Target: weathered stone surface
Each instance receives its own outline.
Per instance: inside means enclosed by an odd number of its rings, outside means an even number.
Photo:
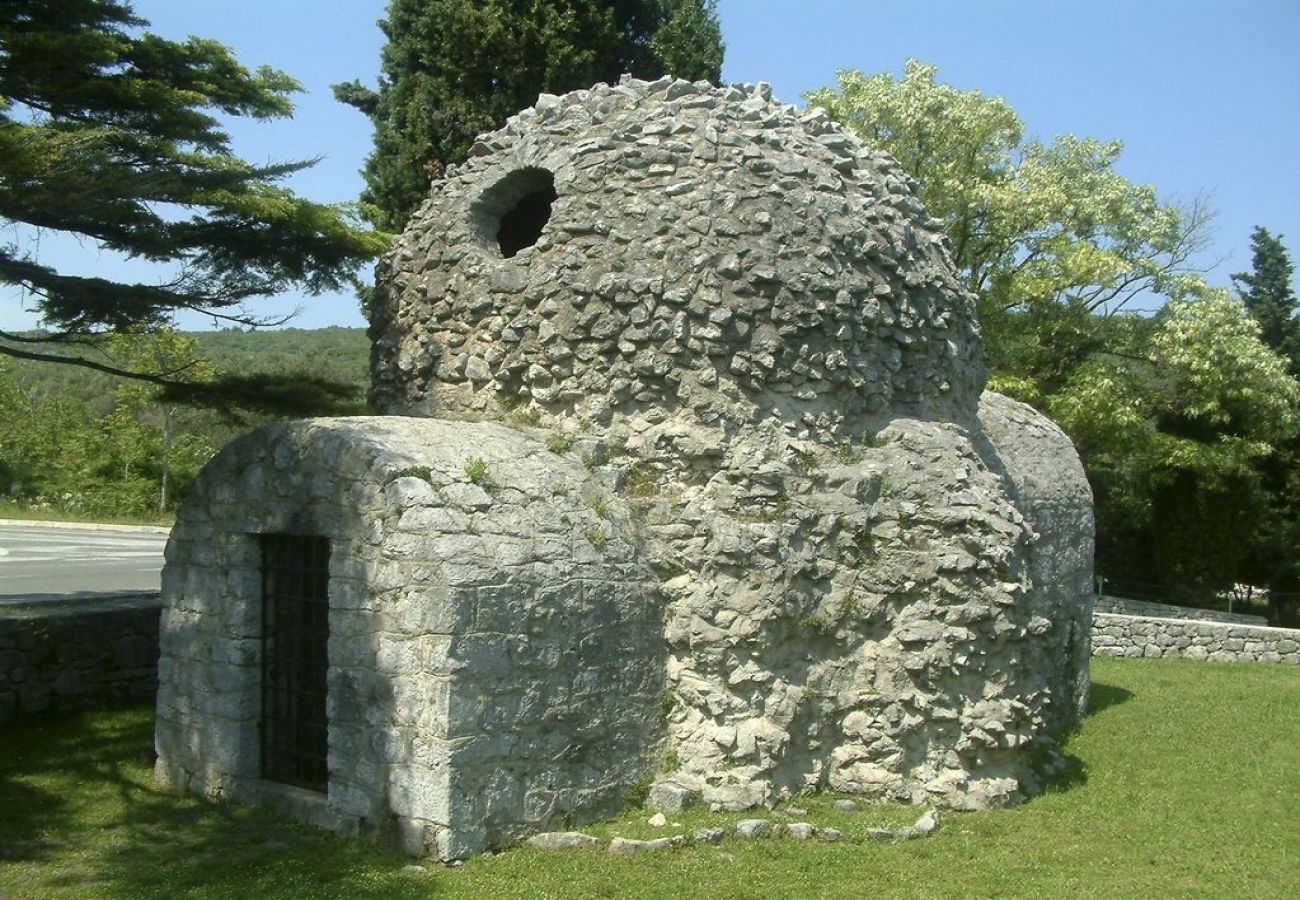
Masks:
[[[648,840],[629,839],[620,837],[612,838],[608,848],[609,852],[615,854],[631,854],[643,852],[665,850],[683,844],[685,840],[684,834],[670,837],[666,837]]]
[[[692,805],[697,797],[698,793],[678,784],[671,782],[660,782],[653,785],[650,789],[647,803],[651,807],[664,813],[678,813]]]
[[[13,718],[31,714],[120,706],[147,700],[156,691],[160,601],[157,594],[124,594],[115,597],[73,598],[61,601],[24,602],[23,598],[8,598],[0,603],[0,727]]]
[[[1155,618],[1164,618],[1262,626],[1267,626],[1267,617],[1258,615],[1226,612],[1192,607],[1185,607],[1165,603],[1142,601],[1105,595],[1094,596],[1094,613],[1102,613]]]
[[[938,821],[934,811],[930,810],[925,813],[912,825],[894,829],[882,828],[872,828],[867,830],[868,838],[878,840],[905,840],[925,836],[934,832],[938,826]]]
[[[801,822],[790,823],[785,826],[785,832],[792,838],[798,840],[806,840],[812,838],[816,833],[817,829],[811,823]]]
[[[742,838],[755,838],[770,833],[772,825],[768,820],[760,819],[746,819],[738,822],[735,827],[735,833]]]
[[[601,845],[601,841],[596,837],[579,832],[548,832],[531,836],[526,843],[531,846],[547,850],[595,849]]]
[[[262,431],[222,454],[184,509],[169,552],[168,679],[159,709],[160,774],[209,793],[241,792],[256,765],[256,662],[256,603],[248,600],[259,531],[312,528],[337,546],[331,637],[331,808],[352,823],[397,820],[408,845],[451,859],[543,827],[562,813],[599,814],[659,758],[677,761],[665,779],[717,809],[750,809],[818,788],[970,809],[1011,802],[1031,783],[1027,746],[1075,722],[1086,700],[1092,519],[1087,483],[1068,439],[1032,409],[983,391],[985,375],[973,304],[899,166],[821,116],[774,102],[763,88],[630,80],[541,101],[480,142],[468,164],[448,171],[382,263],[375,302],[373,398],[388,414],[453,418],[424,429],[412,418],[336,420]],[[514,232],[516,208],[548,199],[555,196],[536,233]],[[207,684],[227,679],[220,699],[194,703]],[[485,460],[487,470],[469,478],[470,458]]]
[[[180,788],[245,799],[262,797],[258,736],[261,680],[259,533],[319,534],[330,539],[329,731],[330,781],[321,816],[346,831],[397,820],[397,841],[410,851],[454,860],[516,839],[571,814],[588,817],[617,810],[622,795],[641,776],[643,749],[661,738],[658,708],[663,689],[662,601],[632,533],[630,513],[578,460],[557,457],[537,441],[500,425],[382,416],[270,425],[228,445],[196,479],[168,545],[156,741],[159,778]],[[470,459],[482,460],[486,470],[473,481]],[[322,479],[335,487],[313,490]]]
[[[680,87],[723,102],[694,105],[692,96],[670,97],[671,85],[629,82],[565,95],[550,111],[525,110],[492,137],[492,151],[448,172],[386,259],[379,280],[374,398],[393,412],[492,412],[503,395],[549,415],[603,424],[667,407],[705,427],[750,426],[756,413],[853,439],[858,420],[898,408],[964,413],[978,396],[983,380],[970,298],[955,279],[938,230],[920,214],[909,180],[889,156],[868,150],[836,125],[740,88]],[[547,224],[531,245],[506,259],[496,244],[502,220],[518,199],[552,183],[556,194]]]
[[[1027,407],[981,392],[984,376],[971,299],[954,276],[938,230],[920,211],[907,178],[887,156],[870,151],[823,117],[808,116],[747,89],[629,82],[559,97],[549,109],[524,111],[490,140],[492,150],[447,175],[381,266],[374,399],[393,412],[486,416],[509,414],[566,436],[633,504],[669,603],[667,685],[674,700],[666,738],[681,764],[671,778],[724,810],[767,804],[812,786],[967,807],[1008,802],[1021,790],[1024,747],[1040,732],[1069,727],[1086,703],[1091,543],[1090,497],[1077,457],[1059,429]],[[540,183],[553,183],[557,199],[532,245],[504,259],[494,238],[508,204]],[[469,358],[488,360],[490,380],[464,375]]]

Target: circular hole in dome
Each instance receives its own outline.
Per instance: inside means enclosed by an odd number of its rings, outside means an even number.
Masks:
[[[473,207],[479,233],[487,242],[495,243],[503,258],[510,258],[536,243],[550,217],[553,203],[557,198],[553,173],[545,169],[529,167],[512,172],[486,190]]]

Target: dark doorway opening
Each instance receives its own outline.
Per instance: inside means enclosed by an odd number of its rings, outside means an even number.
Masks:
[[[330,547],[327,537],[270,534],[262,536],[262,694],[261,749],[262,778],[325,792],[328,782],[326,695],[328,664],[328,571]]]

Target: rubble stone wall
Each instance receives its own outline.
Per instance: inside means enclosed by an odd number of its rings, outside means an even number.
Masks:
[[[972,298],[953,271],[941,229],[924,214],[907,175],[826,117],[773,101],[768,88],[627,80],[540,101],[476,144],[470,160],[439,181],[381,266],[374,321],[373,398],[390,413],[501,419],[552,434],[627,500],[667,599],[668,776],[721,806],[744,807],[819,786],[965,807],[1009,803],[1033,782],[1024,750],[1075,721],[1086,699],[1092,531],[1090,494],[1076,455],[1061,432],[1029,408],[991,396],[980,406],[985,374]],[[550,204],[532,238],[520,241],[510,216],[542,199]]]
[[[1220,661],[1300,663],[1300,630],[1293,629],[1103,613],[1094,616],[1092,637],[1094,655],[1156,658],[1179,657]]]
[[[939,229],[927,219],[907,177],[889,155],[869,150],[819,111],[807,114],[773,100],[767,86],[721,88],[664,79],[650,84],[630,80],[558,97],[546,96],[475,146],[472,159],[437,185],[381,267],[374,323],[373,394],[380,408],[401,413],[494,412],[502,399],[570,420],[609,425],[614,416],[669,416],[719,432],[777,419],[795,434],[849,442],[901,412],[969,416],[985,380],[971,299],[953,273]],[[503,198],[526,187],[531,173],[545,173],[557,194],[535,243],[506,258],[496,242]]]
[[[257,776],[257,533],[320,533],[331,539],[330,785],[319,814],[353,830],[396,828],[406,848],[451,859],[506,842],[557,817],[600,814],[636,779],[657,774],[722,809],[767,804],[816,787],[971,809],[1006,804],[1036,787],[1035,760],[1051,760],[1055,737],[1079,719],[1088,695],[1092,501],[1078,458],[1064,434],[1030,408],[984,391],[985,369],[972,298],[953,269],[944,239],[897,164],[827,119],[772,100],[770,88],[629,80],[539,101],[475,144],[467,164],[449,169],[380,265],[372,319],[372,400],[392,418],[325,420],[263,430],[222,451],[184,505],[169,550],[159,713],[160,776],[183,788],[266,798]]]
[[[35,713],[112,707],[150,700],[156,690],[160,600],[156,594],[95,599],[69,599],[63,601],[0,605],[0,724],[18,716]]]
[[[1094,610],[1098,612],[1143,617],[1194,620],[1250,625],[1267,625],[1267,617],[1256,615],[1224,612],[1216,610],[1188,607],[1102,595],[1094,598]]]

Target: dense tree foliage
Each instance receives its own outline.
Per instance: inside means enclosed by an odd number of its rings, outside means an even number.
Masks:
[[[1280,236],[1258,225],[1251,235],[1252,255],[1252,271],[1231,276],[1247,309],[1260,325],[1262,341],[1288,361],[1292,374],[1300,377],[1300,300],[1293,289],[1294,266]]]
[[[1074,368],[1060,390],[1046,397],[1046,409],[1072,437],[1083,456],[1098,503],[1098,570],[1118,579],[1161,580],[1169,596],[1194,602],[1228,589],[1243,576],[1252,552],[1251,537],[1265,522],[1269,495],[1257,469],[1296,428],[1300,389],[1286,374],[1281,360],[1258,340],[1258,328],[1240,302],[1223,291],[1209,290],[1196,299],[1171,301],[1152,319],[1126,315],[1107,322],[1105,348]]]
[[[1300,391],[1275,349],[1286,352],[1295,306],[1288,259],[1272,237],[1257,230],[1255,272],[1237,277],[1246,303],[1206,285],[1189,261],[1204,244],[1208,212],[1199,201],[1182,208],[1159,200],[1153,188],[1129,182],[1114,170],[1121,144],[1065,135],[1049,143],[1025,140],[1023,122],[1003,99],[939,84],[935,67],[912,61],[901,78],[842,70],[837,85],[807,95],[870,144],[890,152],[914,179],[929,212],[944,226],[955,262],[977,299],[992,369],[992,386],[1035,404],[1055,418],[1077,443],[1098,503],[1098,572],[1121,582],[1159,582],[1163,598],[1206,603],[1241,579],[1281,585],[1279,573],[1265,573],[1261,561],[1298,559],[1283,507],[1300,499],[1300,479],[1282,463],[1295,434]],[[1154,317],[1125,311],[1141,296],[1168,300]]]
[[[509,116],[535,103],[540,93],[560,93],[618,79],[624,72],[649,79],[666,73],[692,80],[719,80],[723,51],[714,0],[392,0],[380,26],[387,37],[378,91],[354,82],[335,86],[336,97],[364,112],[375,124],[375,148],[364,169],[366,214],[380,227],[397,231],[427,194],[429,185],[447,166],[465,160],[476,135],[501,127]]]
[[[106,334],[165,325],[177,310],[195,310],[243,324],[262,321],[245,304],[295,286],[312,293],[350,285],[357,268],[383,250],[384,235],[359,229],[346,209],[306,201],[277,184],[312,161],[254,165],[233,156],[220,117],[266,119],[290,115],[294,80],[269,68],[247,71],[220,43],[193,37],[178,43],[149,33],[124,0],[6,0],[0,7],[0,217],[12,239],[0,245],[0,282],[13,288],[12,298],[34,304],[46,328],[38,335],[11,335],[0,351],[12,356],[76,362],[85,366],[127,371],[98,357],[48,352],[49,345],[82,346]],[[39,258],[39,236],[47,231],[73,235],[104,252],[160,264],[158,283],[125,283],[55,270]],[[160,384],[169,382],[162,372],[140,367],[130,373]]]
[[[1183,209],[1159,200],[1153,187],[1131,183],[1114,170],[1122,143],[1063,135],[1049,144],[1026,139],[1023,121],[1003,99],[937,83],[937,67],[909,60],[902,80],[885,73],[869,76],[853,69],[838,72],[838,88],[823,88],[807,93],[808,103],[822,107],[873,146],[889,151],[916,181],[928,212],[944,225],[954,260],[977,300],[993,364],[1017,377],[1047,381],[1049,388],[1098,346],[1094,315],[1117,312],[1146,291],[1178,296],[1196,283],[1188,260],[1203,244],[1207,211],[1198,201]]]
[[[1269,588],[1270,619],[1292,625],[1300,625],[1300,429],[1296,429],[1285,439],[1274,444],[1273,453],[1260,459],[1255,468],[1264,487],[1265,504],[1253,534],[1247,577],[1251,583]],[[1252,271],[1232,276],[1245,305],[1259,325],[1263,341],[1284,359],[1292,375],[1300,377],[1300,304],[1293,287],[1294,265],[1280,237],[1258,226],[1252,232]]]

